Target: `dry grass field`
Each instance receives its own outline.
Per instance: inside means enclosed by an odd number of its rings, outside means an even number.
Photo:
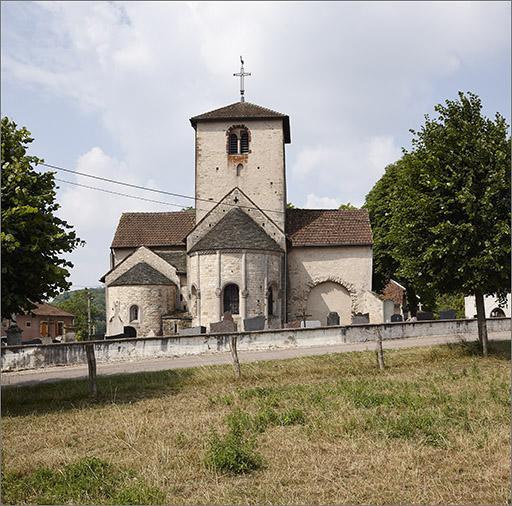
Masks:
[[[49,504],[141,504],[160,503],[187,504],[397,504],[504,504],[509,500],[510,422],[510,342],[493,343],[493,353],[486,360],[477,355],[472,345],[463,344],[386,352],[386,371],[377,370],[373,353],[349,353],[242,365],[243,379],[235,381],[231,367],[221,366],[99,378],[99,400],[87,400],[85,381],[70,381],[32,387],[7,387],[2,390],[3,446],[2,502]]]

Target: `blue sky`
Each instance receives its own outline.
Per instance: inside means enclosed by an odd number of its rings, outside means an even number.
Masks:
[[[188,118],[238,100],[238,80],[231,75],[239,69],[239,55],[243,54],[250,77],[246,79],[247,100],[290,115],[292,142],[287,148],[288,200],[298,206],[329,208],[348,201],[359,206],[388,163],[400,158],[401,146],[410,146],[410,128],[417,129],[435,104],[456,96],[459,90],[476,92],[482,99],[487,116],[499,111],[510,121],[511,57],[511,7],[509,2],[175,2],[2,2],[1,111],[34,134],[33,152],[50,163],[93,174],[188,195],[193,195],[194,133]],[[87,244],[69,256],[75,265],[71,277],[74,285],[95,286],[109,266],[109,246],[122,211],[168,211],[171,207],[115,197],[62,183],[59,192],[60,214],[73,225]],[[60,174],[63,179],[115,190],[120,189],[82,177]],[[165,197],[169,201],[186,207],[190,201]],[[155,195],[136,193],[151,198]]]

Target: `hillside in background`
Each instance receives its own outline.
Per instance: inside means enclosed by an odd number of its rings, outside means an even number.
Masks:
[[[87,331],[87,305],[85,289],[78,289],[65,292],[55,297],[51,303],[75,315],[75,325],[77,326],[79,333],[85,335]],[[92,295],[91,308],[91,316],[93,328],[93,334],[97,335],[106,333],[106,324],[105,317],[106,313],[105,304],[105,291],[103,287],[89,288]]]

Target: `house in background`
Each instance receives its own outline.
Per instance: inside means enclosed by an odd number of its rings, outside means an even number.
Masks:
[[[74,322],[74,315],[50,304],[44,303],[40,303],[31,313],[16,315],[16,322],[22,331],[21,342],[39,338],[48,342],[55,338],[63,338],[65,335],[65,329],[73,326]],[[2,336],[6,336],[6,331],[12,321],[9,320],[2,320]]]
[[[506,303],[504,306],[500,306],[498,298],[494,296],[490,295],[485,296],[484,299],[485,314],[486,318],[501,317],[511,318],[511,296],[510,292],[507,296]],[[466,318],[476,318],[476,304],[474,296],[468,296],[464,298],[465,310],[465,314]]]

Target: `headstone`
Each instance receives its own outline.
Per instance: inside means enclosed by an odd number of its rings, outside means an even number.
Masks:
[[[457,319],[456,318],[456,311],[452,309],[446,309],[448,310],[440,311],[439,318],[441,320]]]
[[[179,329],[178,331],[178,335],[181,336],[189,336],[202,334],[206,333],[206,327],[202,326],[198,326],[196,327],[192,327]]]
[[[285,328],[295,329],[296,328],[301,328],[301,320],[293,320],[289,322],[288,321],[285,325]]]
[[[391,316],[394,314],[395,309],[395,305],[393,300],[387,299],[383,301],[383,310],[384,322],[388,322],[391,320]]]
[[[422,321],[433,320],[433,313],[429,311],[418,311],[416,317],[417,315],[417,321]]]
[[[391,317],[391,322],[402,322],[403,320],[403,319],[402,315],[398,314],[393,314]]]
[[[306,320],[305,322],[301,322],[301,328],[316,328],[321,327],[321,323],[320,321],[312,320]]]
[[[263,316],[256,316],[256,317],[244,319],[244,330],[247,331],[256,331],[263,330],[265,327],[265,317]]]
[[[368,324],[369,322],[369,313],[361,314],[363,313],[357,313],[353,315],[352,316],[352,324]]]
[[[327,317],[327,326],[336,326],[340,325],[340,317],[338,313],[336,312],[330,312]]]
[[[210,326],[210,333],[229,333],[237,331],[237,327],[236,323],[232,320],[227,319],[219,322],[211,323]]]
[[[22,340],[21,338],[23,330],[15,323],[11,323],[11,324],[6,330],[7,341],[7,345],[17,345],[22,344]]]

